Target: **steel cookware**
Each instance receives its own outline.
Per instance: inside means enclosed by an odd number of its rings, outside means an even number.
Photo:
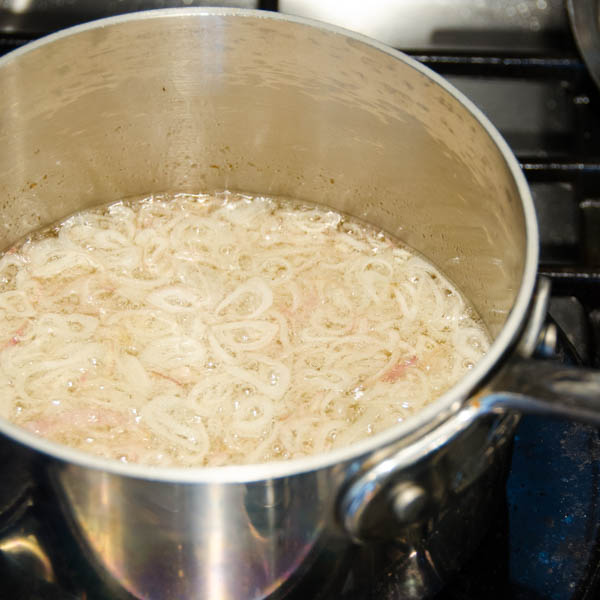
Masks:
[[[536,283],[538,237],[533,203],[518,164],[500,135],[462,94],[413,60],[372,40],[333,27],[269,13],[223,9],[180,9],[132,14],[81,25],[30,44],[0,59],[0,193],[2,216],[0,246],[5,247],[27,232],[94,204],[153,192],[228,189],[318,201],[380,226],[422,252],[462,288],[495,338],[489,354],[450,391],[411,420],[345,449],[304,459],[262,465],[200,469],[153,468],[105,460],[57,445],[2,420],[0,430],[48,485],[88,558],[106,579],[138,598],[258,599],[285,596],[325,553],[343,553],[352,543],[391,538],[405,549],[404,594],[412,598],[432,591],[477,540],[501,480],[501,467],[519,411],[537,410],[599,421],[597,403],[600,381],[597,372],[570,371],[530,358],[543,330],[547,347],[553,331],[543,329],[548,286]]]

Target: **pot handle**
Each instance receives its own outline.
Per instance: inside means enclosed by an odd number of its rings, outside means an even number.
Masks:
[[[511,410],[529,414],[537,414],[560,417],[596,425],[600,425],[600,370],[567,366],[548,360],[524,359],[512,359],[491,384],[492,390],[473,399],[472,404],[484,412],[501,413]]]
[[[373,499],[385,489],[394,475],[409,467],[426,456],[433,453],[466,430],[478,419],[490,414],[501,414],[515,412],[560,417],[600,425],[600,370],[565,366],[552,360],[534,359],[515,357],[509,361],[488,387],[466,403],[459,412],[424,436],[418,445],[404,447],[364,471],[349,484],[338,506],[343,527],[355,542],[363,541],[364,517]],[[390,491],[391,505],[398,524],[411,524],[427,512],[434,499],[426,488],[413,481],[402,481]]]
[[[477,420],[487,415],[514,412],[560,417],[584,422],[600,426],[600,370],[564,366],[554,361],[520,358],[511,359],[493,381],[490,387],[473,398],[456,414],[421,438],[419,444],[406,446],[386,457],[358,475],[345,490],[338,505],[338,514],[345,531],[356,542],[364,541],[364,518],[373,500],[385,490],[394,476],[435,452],[466,430]],[[387,492],[397,525],[410,525],[430,510],[435,501],[427,487],[415,481],[405,480],[400,482]]]
[[[532,354],[549,359],[556,356],[557,328],[553,322],[545,323],[550,296],[550,281],[544,277],[539,277],[537,284],[530,317],[515,356],[508,360],[484,390],[470,400],[469,404],[484,413],[503,413],[511,410],[523,413],[560,417],[600,425],[600,370],[565,365],[558,361],[530,358]]]
[[[514,412],[565,418],[600,426],[600,370],[564,365],[554,360],[525,358],[516,354],[500,371],[484,390],[472,398],[455,414],[421,438],[419,443],[403,447],[361,472],[345,490],[338,505],[338,515],[345,531],[356,542],[364,541],[364,516],[375,498],[385,491],[395,475],[436,452],[450,441],[465,431],[476,421],[488,415],[499,415]],[[435,501],[427,487],[409,479],[401,481],[386,493],[390,499],[391,508],[398,525],[410,525],[429,512]],[[556,336],[555,326],[549,323],[538,336],[538,354],[549,355],[553,349],[553,341]]]

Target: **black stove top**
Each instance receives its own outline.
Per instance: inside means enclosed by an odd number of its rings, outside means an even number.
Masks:
[[[458,50],[435,47],[409,53],[448,79],[484,110],[511,145],[531,186],[541,229],[541,273],[551,279],[553,286],[550,315],[560,327],[560,360],[600,368],[600,119],[600,96],[568,30],[553,30],[550,36],[536,30],[536,44],[505,48],[460,44]],[[479,550],[435,600],[521,599],[526,600],[589,600],[600,597],[600,436],[594,427],[530,416],[522,418],[516,434],[504,498],[499,498],[497,514]],[[68,534],[56,527],[39,490],[32,494],[33,483],[19,476],[19,465],[9,465],[0,496],[0,597],[14,599],[113,600],[78,553],[63,542]],[[393,549],[362,549],[347,559],[347,567],[330,586],[324,584],[332,573],[323,572],[323,581],[311,583],[295,592],[304,598],[336,598],[342,600],[401,600],[395,591],[389,565],[376,559],[391,554]],[[42,34],[44,20],[36,21],[36,27],[25,26],[22,18],[3,28],[7,13],[2,7],[0,19],[0,53],[6,52]],[[49,547],[60,548],[49,565],[41,552],[35,560],[35,546],[39,540]],[[31,548],[19,547],[29,538]],[[277,3],[259,3],[268,9]],[[536,7],[548,4],[537,0]]]

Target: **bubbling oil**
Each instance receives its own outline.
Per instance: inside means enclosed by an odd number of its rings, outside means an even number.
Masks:
[[[490,337],[462,295],[435,267],[385,233],[327,208],[288,200],[223,192],[216,194],[165,194],[114,203],[78,213],[10,248],[0,259],[0,415],[20,426],[59,443],[115,460],[162,466],[215,466],[284,460],[319,453],[350,444],[408,419],[456,383],[487,351]]]

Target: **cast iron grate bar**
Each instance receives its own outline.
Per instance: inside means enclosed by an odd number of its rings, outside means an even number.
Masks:
[[[538,173],[551,174],[556,174],[563,178],[567,175],[577,175],[584,173],[600,176],[600,162],[592,161],[554,161],[556,162],[537,161],[534,159],[520,159],[520,166],[527,175]]]
[[[575,294],[578,292],[585,294],[593,294],[597,300],[599,285],[600,287],[600,267],[590,267],[578,265],[541,265],[539,269],[539,274],[551,278],[553,285],[553,289],[557,292],[562,291],[566,293]]]
[[[35,35],[29,36],[25,35],[21,33],[17,34],[12,34],[2,33],[0,36],[0,55],[5,54],[39,37]]]
[[[410,56],[427,66],[446,75],[482,75],[488,77],[532,77],[547,78],[587,76],[587,69],[585,65],[577,55],[556,57],[529,57],[505,55],[480,55],[424,54],[413,52],[407,52]]]

